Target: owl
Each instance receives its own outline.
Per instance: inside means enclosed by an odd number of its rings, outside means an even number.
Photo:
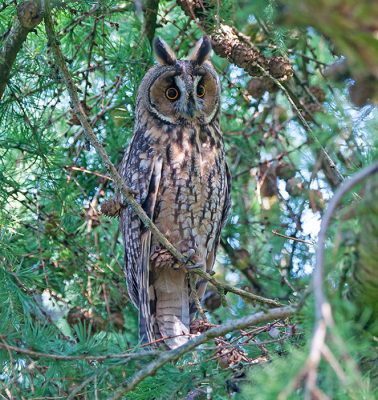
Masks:
[[[194,48],[188,60],[178,60],[168,45],[160,38],[155,39],[154,48],[158,64],[147,72],[140,85],[136,101],[134,134],[123,158],[119,171],[127,186],[135,192],[135,198],[159,229],[175,247],[180,252],[190,257],[191,261],[210,273],[214,263],[222,229],[226,222],[231,207],[231,178],[226,161],[224,145],[220,129],[220,86],[219,79],[210,61],[211,43],[207,37],[202,37]],[[194,295],[191,291],[187,271],[156,239],[131,209],[126,207],[120,211],[120,227],[123,238],[125,257],[125,270],[130,298],[139,311],[139,330],[140,340],[145,343],[164,338],[165,343],[171,350],[183,344],[189,339],[190,324],[196,313]],[[198,296],[202,298],[206,289],[206,281],[197,277],[196,284]],[[122,202],[122,196],[118,193],[118,200]]]

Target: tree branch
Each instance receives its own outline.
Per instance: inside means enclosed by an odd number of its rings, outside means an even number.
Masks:
[[[196,270],[191,270],[207,280],[207,281],[211,283],[220,291],[227,292],[231,292],[246,298],[274,307],[281,307],[284,305],[277,301],[265,298],[261,296],[255,295],[244,290],[236,288],[232,286],[218,281],[213,277],[211,275],[200,269],[194,269]]]
[[[0,51],[0,100],[4,92],[9,79],[11,69],[16,57],[27,37],[28,33],[34,29],[42,20],[40,4],[35,1],[25,1],[27,2],[20,3],[17,8],[17,16],[11,30],[6,39]]]
[[[328,303],[325,296],[323,288],[324,270],[325,242],[328,228],[330,224],[335,211],[339,203],[345,194],[364,179],[378,171],[378,162],[375,163],[362,169],[362,170],[355,174],[338,189],[330,202],[326,211],[322,219],[318,240],[318,247],[316,255],[316,264],[314,272],[313,281],[316,312],[316,316],[317,320],[324,319],[328,322],[330,321],[325,313],[325,309],[324,305]]]
[[[84,111],[81,103],[78,97],[76,86],[67,68],[64,56],[59,46],[60,42],[57,39],[52,20],[49,0],[45,0],[45,22],[47,35],[55,61],[62,75],[70,96],[72,106],[83,128],[85,134],[89,139],[109,173],[113,178],[116,185],[124,197],[126,202],[139,217],[147,228],[156,236],[157,240],[175,256],[183,265],[186,261],[186,257],[176,250],[173,246],[158,229],[154,223],[150,220],[145,212],[133,197],[132,192],[127,186],[110,160],[103,147],[97,138]]]
[[[102,361],[112,359],[119,359],[126,358],[131,360],[142,357],[153,356],[157,356],[161,352],[153,350],[147,352],[135,353],[128,353],[112,354],[101,356],[70,356],[55,354],[50,354],[37,352],[30,350],[16,347],[8,345],[4,340],[4,336],[0,335],[0,340],[4,341],[0,345],[0,349],[5,348],[8,350],[22,354],[26,354],[32,357],[41,358],[46,358],[65,361],[82,360],[91,360]]]
[[[255,325],[274,319],[282,319],[294,315],[296,311],[295,307],[291,306],[286,306],[286,307],[269,310],[267,313],[261,312],[245,317],[230,321],[228,321],[218,327],[210,329],[201,335],[194,338],[183,345],[173,350],[168,351],[149,364],[115,390],[113,394],[105,400],[120,400],[124,395],[132,390],[142,381],[149,376],[155,374],[158,369],[169,362],[177,361],[176,360],[199,345],[219,336],[223,336],[228,333],[235,330],[244,329],[251,325]]]
[[[257,68],[257,64],[265,67],[267,63],[264,55],[253,47],[246,36],[238,32],[235,27],[220,23],[218,14],[217,20],[214,20],[206,10],[208,8],[214,7],[214,13],[217,6],[216,1],[206,3],[205,9],[202,1],[194,0],[176,0],[177,4],[182,8],[186,15],[196,20],[202,30],[208,34],[211,38],[213,49],[218,56],[228,59],[232,63],[245,70],[251,76],[261,76],[262,72]]]
[[[313,333],[310,352],[306,365],[307,365],[306,372],[302,372],[302,376],[306,375],[306,399],[310,399],[313,392],[316,388],[317,369],[320,362],[327,331],[327,327],[332,327],[334,324],[331,307],[325,296],[323,285],[324,277],[324,268],[325,246],[327,231],[335,211],[343,196],[361,181],[378,171],[378,161],[353,175],[351,179],[347,181],[336,191],[334,196],[330,202],[326,211],[322,219],[318,240],[318,247],[316,255],[316,264],[313,277],[313,284],[314,292],[316,321]]]
[[[145,35],[148,39],[151,45],[155,34],[157,17],[157,13],[159,4],[159,0],[144,0],[143,3],[144,11],[143,9],[145,21],[144,19],[144,33]]]

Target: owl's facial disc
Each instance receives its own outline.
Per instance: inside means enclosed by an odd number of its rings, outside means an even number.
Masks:
[[[203,65],[199,66],[190,61],[191,60],[176,61],[175,66],[162,66],[157,68],[162,70],[149,82],[148,89],[148,106],[151,112],[165,122],[176,124],[181,124],[185,120],[189,122],[194,120],[198,120],[203,123],[210,123],[219,109],[219,84],[217,76],[210,62],[205,61]]]

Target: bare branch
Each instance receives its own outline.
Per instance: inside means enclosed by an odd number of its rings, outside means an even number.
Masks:
[[[241,289],[235,288],[233,286],[219,282],[214,277],[198,268],[199,269],[191,270],[204,278],[211,283],[220,291],[227,292],[231,292],[246,298],[274,307],[281,307],[284,305],[277,301],[265,298],[251,293]]]
[[[122,384],[119,388],[115,390],[113,394],[106,399],[109,400],[120,400],[124,395],[132,390],[142,381],[149,376],[153,375],[161,367],[169,362],[175,361],[180,357],[193,349],[199,345],[219,336],[223,336],[228,333],[235,330],[244,329],[249,326],[254,325],[274,319],[282,319],[294,315],[296,310],[294,306],[286,306],[286,307],[269,310],[267,313],[261,312],[252,315],[227,322],[217,327],[210,329],[201,335],[194,338],[176,349],[166,352],[145,367],[128,380]]]
[[[317,367],[318,367],[325,342],[327,327],[334,326],[331,307],[325,296],[323,285],[324,277],[324,266],[325,246],[327,231],[335,211],[343,196],[357,184],[370,175],[375,174],[378,170],[378,161],[370,166],[366,167],[357,173],[341,187],[337,190],[328,207],[323,217],[319,234],[318,243],[318,247],[316,257],[316,264],[313,277],[313,285],[315,304],[316,322],[313,333],[309,357],[307,361],[306,398],[310,398],[310,395],[316,388]]]
[[[0,51],[0,99],[1,99],[9,79],[11,69],[16,57],[27,37],[28,33],[34,29],[42,20],[40,13],[40,4],[35,1],[25,1],[27,2],[20,3],[17,8],[17,16],[11,30],[6,39]]]
[[[272,230],[272,233],[277,236],[290,240],[296,241],[299,242],[316,246],[316,243],[300,239],[294,237],[288,236],[281,234],[274,230]]]

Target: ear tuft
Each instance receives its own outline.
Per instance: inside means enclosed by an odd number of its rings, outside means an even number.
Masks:
[[[175,64],[176,63],[176,59],[175,55],[168,45],[164,40],[159,37],[157,37],[154,42],[153,47],[154,47],[155,57],[160,64],[164,65],[168,65],[170,66]]]
[[[195,47],[192,51],[190,56],[190,60],[196,64],[201,65],[207,60],[210,58],[211,50],[211,44],[210,40],[207,36],[203,36],[197,43]]]

